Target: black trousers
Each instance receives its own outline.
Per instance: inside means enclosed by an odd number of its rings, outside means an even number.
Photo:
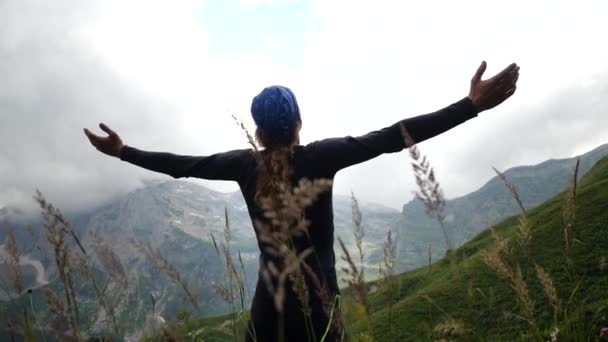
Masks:
[[[303,312],[302,306],[294,292],[286,287],[283,312],[278,312],[275,307],[273,297],[264,286],[258,282],[251,309],[251,318],[248,324],[245,342],[282,342],[320,342],[326,333],[324,341],[329,342],[346,341],[346,339],[341,339],[342,331],[340,321],[341,316],[337,304],[333,312],[334,323],[330,325],[328,308],[325,308],[319,297],[310,291],[309,295],[310,301],[310,317]]]

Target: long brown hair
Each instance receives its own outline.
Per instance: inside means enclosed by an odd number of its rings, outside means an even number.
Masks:
[[[299,119],[291,130],[290,134],[291,138],[289,144],[272,144],[258,128],[255,134],[257,142],[265,149],[260,152],[260,159],[257,170],[257,179],[255,200],[258,204],[263,198],[274,198],[289,185],[293,171],[293,149],[299,142],[299,131],[301,127],[301,122]]]

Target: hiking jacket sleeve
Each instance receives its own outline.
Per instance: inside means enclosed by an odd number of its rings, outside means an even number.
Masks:
[[[316,157],[318,163],[325,166],[332,174],[351,165],[360,163],[376,157],[382,154],[398,152],[409,146],[426,140],[436,136],[472,118],[477,116],[477,110],[471,100],[467,97],[435,112],[404,119],[390,126],[356,137],[349,136],[322,140],[312,143],[307,146]]]
[[[243,170],[242,165],[247,153],[252,152],[249,150],[236,150],[205,156],[178,155],[174,153],[145,151],[126,145],[121,149],[120,158],[122,160],[149,170],[166,174],[175,178],[194,177],[212,180],[218,180],[239,181],[242,175]]]

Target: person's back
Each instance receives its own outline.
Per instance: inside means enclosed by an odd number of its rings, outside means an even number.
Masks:
[[[439,111],[407,119],[385,128],[362,136],[325,139],[305,145],[299,145],[300,115],[295,97],[289,88],[276,86],[265,88],[252,102],[252,113],[257,126],[256,138],[264,149],[258,152],[252,149],[235,150],[204,157],[175,155],[168,153],[142,151],[123,144],[118,135],[105,126],[100,127],[111,135],[104,139],[84,130],[92,143],[101,151],[147,169],[168,174],[176,178],[187,177],[237,181],[245,198],[260,250],[260,273],[251,309],[251,319],[247,335],[247,341],[317,341],[328,331],[325,341],[335,341],[344,338],[335,298],[339,294],[333,247],[334,235],[331,182],[338,171],[373,158],[381,154],[401,151],[406,145],[402,130],[407,130],[413,142],[417,143],[437,135],[477,115],[480,111],[494,107],[514,93],[519,69],[514,63],[489,81],[481,81],[484,63],[472,81],[469,96]],[[334,318],[329,325],[330,315]]]

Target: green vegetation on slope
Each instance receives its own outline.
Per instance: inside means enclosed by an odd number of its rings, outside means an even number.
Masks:
[[[446,258],[427,267],[399,275],[394,280],[400,289],[395,295],[392,323],[388,318],[387,300],[389,296],[385,289],[370,295],[373,334],[377,341],[407,340],[436,338],[438,333],[437,325],[445,321],[459,322],[465,332],[453,334],[478,339],[514,340],[531,329],[531,324],[547,336],[554,328],[554,311],[538,279],[535,264],[540,265],[551,276],[563,309],[557,323],[558,329],[573,325],[589,331],[574,332],[571,336],[599,336],[600,326],[608,326],[607,306],[608,302],[608,234],[608,158],[603,158],[578,184],[572,253],[574,273],[568,271],[565,252],[564,237],[563,207],[566,191],[527,213],[533,230],[528,246],[522,246],[517,243],[518,217],[512,217],[493,227],[498,235],[509,240],[510,265],[519,265],[531,299],[534,303],[532,318],[524,319],[515,299],[514,292],[483,260],[481,252],[495,248],[495,241],[489,229],[455,251],[456,264],[452,266]],[[354,323],[351,332],[353,336],[367,328],[364,324]],[[563,317],[563,312],[570,298],[569,318]],[[565,324],[563,320],[572,320],[572,325]]]
[[[560,340],[600,340],[600,327],[608,326],[608,236],[608,158],[604,158],[579,182],[576,193],[575,219],[573,229],[574,237],[570,255],[572,263],[567,262],[564,234],[563,208],[568,192],[564,192],[527,213],[531,227],[531,239],[524,245],[518,236],[518,216],[509,218],[494,227],[486,230],[453,252],[451,258],[444,258],[428,266],[395,276],[390,280],[393,290],[379,282],[368,283],[369,295],[369,316],[355,303],[350,289],[343,289],[343,312],[350,336],[356,341],[388,341],[437,340],[443,338],[451,340],[551,340],[552,333]],[[507,241],[508,253],[505,260],[515,273],[519,267],[527,294],[533,311],[526,315],[523,305],[516,298],[516,292],[509,282],[502,278],[484,261],[483,254],[498,248],[495,235]],[[169,329],[176,334],[215,340],[238,341],[225,326],[231,322],[231,315],[195,319]],[[559,301],[557,309],[553,307],[538,276],[536,265],[540,266],[551,278]],[[238,321],[241,332],[245,327],[245,318]]]

